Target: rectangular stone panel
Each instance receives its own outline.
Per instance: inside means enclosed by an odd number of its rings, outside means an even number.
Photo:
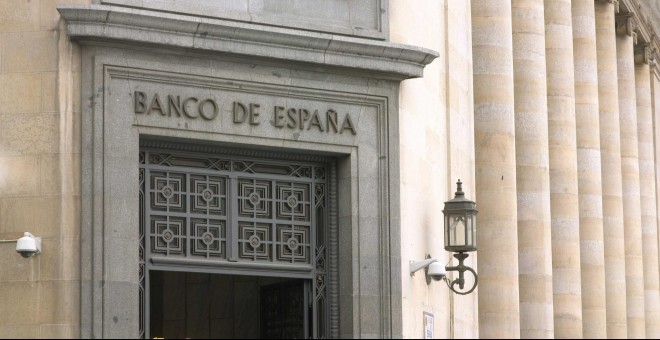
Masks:
[[[184,0],[175,1],[167,0],[154,0],[150,1],[134,0],[99,0],[102,4],[123,6],[200,16],[234,20],[238,21],[279,26],[380,39],[384,40],[388,38],[387,24],[388,12],[388,0],[234,0],[212,1]]]
[[[144,71],[110,68],[108,72],[112,80],[106,84],[109,100],[105,101],[106,110],[118,120],[132,120],[134,125],[186,131],[198,131],[229,135],[240,135],[252,138],[259,137],[275,140],[288,140],[298,142],[321,142],[336,145],[354,146],[360,144],[373,147],[371,157],[377,158],[379,122],[384,103],[377,99],[342,92],[320,91],[309,89],[293,89],[289,87],[280,87],[254,82],[240,82],[216,78],[184,77],[152,71]]]

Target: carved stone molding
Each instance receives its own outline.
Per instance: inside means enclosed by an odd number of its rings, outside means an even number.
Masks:
[[[636,28],[637,24],[632,12],[627,12],[625,13],[618,13],[615,18],[616,24],[616,33],[620,35],[627,34],[625,35],[636,37]]]
[[[653,47],[651,47],[650,57],[649,62],[651,73],[655,78],[660,80],[660,66],[658,61],[660,60],[660,52],[656,44],[653,44]],[[657,37],[654,37],[654,40],[657,40]]]
[[[634,46],[634,55],[635,63],[641,63],[650,64],[652,59],[651,52],[651,47],[649,43],[639,43]]]
[[[245,23],[219,19],[202,18],[193,16],[122,7],[99,5],[59,5],[58,10],[66,22],[68,37],[81,43],[100,42],[134,46],[138,48],[155,47],[228,55],[243,58],[256,58],[294,63],[364,71],[385,78],[400,80],[422,76],[424,67],[440,55],[436,52],[425,48],[368,39]]]

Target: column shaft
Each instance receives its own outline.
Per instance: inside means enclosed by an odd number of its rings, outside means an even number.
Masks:
[[[552,261],[550,223],[550,206],[547,103],[544,24],[544,0],[512,0],[513,62],[515,93],[515,136],[518,227],[518,253],[520,296],[520,330],[522,338],[553,338]]]
[[[471,5],[474,83],[475,164],[476,198],[479,210],[479,231],[477,235],[479,247],[478,267],[479,271],[479,336],[486,338],[518,338],[520,334],[516,189],[514,97],[512,47],[511,1],[474,0]]]
[[[575,94],[578,182],[580,217],[580,257],[582,300],[582,315],[583,339],[607,338],[606,319],[605,271],[604,252],[600,140],[599,108],[598,101],[598,77],[594,4],[594,0],[572,0],[572,8],[575,85]]]
[[[581,276],[580,265],[579,210],[575,105],[574,58],[572,40],[571,0],[545,0],[545,20],[547,71],[547,83],[550,174],[552,237],[552,269],[555,335],[559,338],[578,338],[582,336]]]
[[[636,97],[640,178],[642,238],[644,282],[645,322],[645,332],[647,338],[660,338],[660,288],[658,266],[658,254],[657,215],[655,181],[656,181],[654,162],[653,125],[651,99],[651,77],[649,63],[637,63],[635,69]],[[647,53],[644,47],[641,52],[643,58]]]
[[[616,38],[620,132],[624,222],[626,296],[627,326],[627,338],[644,338],[645,331],[644,312],[644,287],[641,230],[640,186],[639,177],[638,142],[636,105],[633,32],[625,27],[632,25],[627,21],[632,19],[629,14],[621,13],[617,18],[617,34]]]
[[[602,181],[604,242],[605,256],[606,296],[607,308],[607,332],[608,338],[627,338],[626,309],[626,299],[625,264],[622,191],[621,161],[617,72],[615,20],[614,4],[604,1],[596,1],[595,5],[597,54],[598,62],[598,92],[600,120],[601,169]]]

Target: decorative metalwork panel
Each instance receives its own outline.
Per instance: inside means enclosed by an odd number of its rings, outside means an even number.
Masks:
[[[141,337],[149,336],[147,316],[149,270],[185,270],[188,263],[196,269],[214,273],[223,273],[223,266],[231,266],[233,271],[239,270],[249,275],[251,262],[274,269],[278,275],[309,279],[310,284],[306,284],[313,312],[310,333],[315,338],[326,338],[328,334],[329,309],[326,294],[328,224],[328,169],[326,164],[275,161],[264,159],[250,159],[238,156],[213,156],[188,152],[171,152],[154,149],[140,151],[140,227]]]
[[[139,215],[139,280],[140,284],[139,293],[140,304],[139,309],[140,316],[139,325],[139,339],[145,339],[145,312],[146,304],[144,303],[146,295],[145,290],[146,284],[145,280],[146,276],[145,261],[145,237],[144,233],[145,229],[144,216],[143,209],[145,200],[144,187],[145,189],[144,177],[145,169],[141,166],[139,170],[139,200],[141,213]],[[140,153],[140,165],[144,164],[143,153]]]

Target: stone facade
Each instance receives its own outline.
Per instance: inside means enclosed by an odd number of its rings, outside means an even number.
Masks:
[[[144,289],[140,240],[139,152],[144,147],[168,148],[181,153],[227,154],[284,161],[330,163],[327,261],[321,266],[328,305],[326,336],[348,338],[419,338],[428,332],[430,313],[434,338],[660,338],[659,216],[660,112],[660,39],[660,2],[627,0],[419,0],[237,0],[218,2],[148,0],[0,0],[0,338],[136,338],[143,331],[140,289]],[[166,274],[155,289],[173,303],[182,289],[213,295],[209,301],[196,294],[186,303],[203,304],[212,301],[249,300],[250,308],[209,307],[202,316],[161,313],[156,323],[203,324],[194,335],[256,335],[242,323],[258,323],[255,290],[274,281],[267,273],[285,273],[286,267],[186,261],[170,265],[189,274]],[[420,271],[410,275],[409,263],[430,257],[450,266],[457,263],[444,248],[442,204],[452,197],[459,177],[467,197],[477,202],[477,250],[465,262],[479,273],[478,289],[467,295],[453,294],[444,283],[430,280]],[[43,239],[43,252],[26,260],[15,253],[15,240],[27,231]],[[290,274],[297,279],[315,282],[306,274]],[[210,325],[231,324],[231,332]]]

